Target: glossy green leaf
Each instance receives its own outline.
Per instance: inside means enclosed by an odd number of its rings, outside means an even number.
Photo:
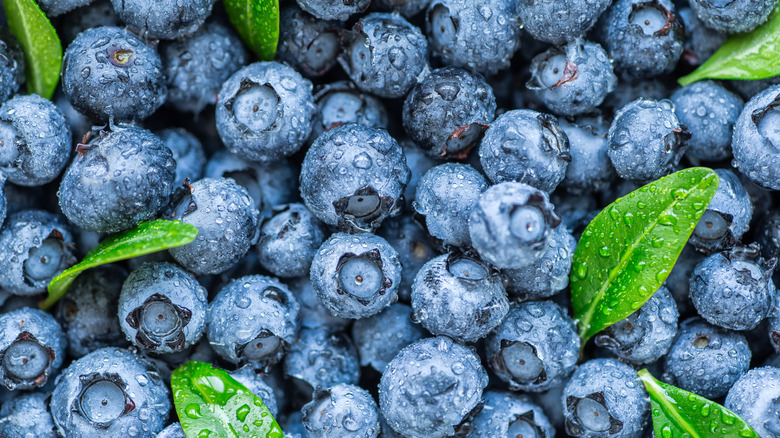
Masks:
[[[735,438],[759,438],[758,434],[737,415],[719,404],[700,396],[657,380],[645,369],[638,371],[639,377],[645,386],[650,396],[653,429],[656,437],[663,438],[708,438],[712,437]]]
[[[225,9],[232,24],[249,48],[262,60],[271,61],[275,56],[279,33],[279,0],[224,0]]]
[[[732,79],[757,80],[780,75],[780,4],[769,17],[768,21],[749,33],[732,35],[707,61],[690,74],[677,80],[681,85],[685,86],[703,79]]]
[[[283,438],[283,432],[262,400],[233,378],[224,370],[213,368],[211,364],[195,361],[190,361],[172,372],[171,383],[176,411],[185,434],[189,437],[232,438]]]
[[[159,220],[139,223],[135,228],[118,234],[111,235],[86,255],[81,262],[71,267],[52,279],[48,286],[48,298],[41,303],[41,308],[47,309],[63,296],[69,287],[79,274],[85,270],[90,268],[152,253],[187,244],[193,241],[198,233],[197,227],[178,221]]]
[[[60,77],[60,72],[63,55],[62,45],[56,31],[38,5],[35,0],[2,0],[10,31],[16,37],[24,52],[26,80],[28,92],[37,94],[49,100],[53,95]]]
[[[574,317],[578,322],[583,348],[588,339],[598,332],[630,315],[640,308],[665,281],[684,246],[717,189],[719,177],[709,168],[689,168],[667,176],[642,187],[612,203],[599,213],[585,229],[575,251],[570,282]]]

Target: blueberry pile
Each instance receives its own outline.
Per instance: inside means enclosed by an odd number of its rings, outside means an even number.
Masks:
[[[727,406],[764,438],[780,437],[780,300],[774,281],[780,242],[780,77],[753,81],[704,81],[680,88],[676,81],[709,58],[731,33],[747,32],[765,22],[779,0],[282,0],[276,59],[262,62],[245,47],[217,0],[36,0],[56,28],[65,49],[60,84],[52,101],[27,92],[21,46],[0,22],[0,438],[77,437],[183,438],[170,387],[171,372],[190,359],[215,364],[260,397],[290,438],[592,437],[651,438],[650,399],[635,371],[643,367],[662,380]],[[672,172],[694,166],[712,167],[720,178],[718,189],[666,282],[638,311],[581,345],[568,290],[573,255],[584,226],[612,201]],[[157,218],[182,221],[199,229],[192,244],[85,271],[51,311],[38,309],[51,279],[79,261],[105,237]]]

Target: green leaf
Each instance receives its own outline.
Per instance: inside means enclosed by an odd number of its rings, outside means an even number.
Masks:
[[[197,227],[178,221],[159,220],[142,222],[132,229],[119,234],[111,235],[86,255],[82,261],[66,270],[51,280],[48,286],[48,298],[41,303],[41,308],[47,309],[63,296],[71,284],[82,271],[98,266],[148,254],[187,244],[193,241],[198,233]]]
[[[627,317],[640,308],[665,281],[684,246],[717,189],[719,177],[709,168],[689,168],[667,176],[642,187],[612,203],[599,213],[585,229],[575,251],[570,282],[574,317],[578,321],[582,347],[596,333]]]
[[[24,52],[26,79],[28,92],[37,94],[50,100],[53,95],[60,77],[60,72],[63,55],[62,45],[56,31],[38,5],[35,0],[2,0],[10,31],[16,37]]]
[[[213,368],[211,364],[191,360],[172,372],[171,383],[176,411],[185,434],[189,437],[230,438],[283,438],[283,432],[262,400],[233,378],[224,370]]]
[[[733,79],[756,80],[780,75],[780,5],[777,6],[770,16],[767,22],[748,33],[732,35],[707,61],[690,74],[679,79],[680,85],[685,86],[706,78],[715,79]]]
[[[647,370],[643,369],[637,373],[650,395],[653,428],[655,436],[661,438],[696,438],[725,437],[760,438],[757,433],[737,415],[724,407],[703,397],[659,381],[652,376]]]
[[[271,61],[275,56],[279,33],[279,0],[225,0],[224,5],[230,21],[249,48],[262,60]]]

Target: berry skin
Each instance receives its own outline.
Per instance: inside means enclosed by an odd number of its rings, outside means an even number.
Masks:
[[[667,175],[678,163],[684,151],[683,142],[688,136],[687,131],[680,123],[674,111],[674,105],[668,100],[657,101],[643,98],[639,98],[619,110],[611,124],[608,135],[609,148],[608,155],[618,174],[621,178],[639,183],[647,183]]]
[[[328,388],[316,388],[310,402],[303,406],[301,410],[303,414],[302,420],[307,432],[307,437],[314,438],[376,438],[380,431],[379,413],[376,403],[369,392],[357,386],[341,383]]]
[[[127,343],[120,327],[117,315],[117,304],[124,280],[127,274],[124,270],[114,265],[107,265],[85,271],[74,282],[69,289],[67,294],[59,301],[57,314],[58,320],[62,322],[68,342],[69,354],[76,359],[98,349],[111,346],[125,347]]]
[[[699,318],[691,318],[681,323],[675,340],[665,359],[665,380],[681,388],[709,399],[713,399],[725,395],[735,382],[748,370],[751,357],[751,351],[745,338],[742,334],[723,329],[709,324]]]
[[[82,6],[89,4],[92,0],[39,0],[38,4],[45,13],[47,17],[56,17]]]
[[[370,366],[380,373],[384,371],[387,365],[398,353],[401,349],[414,342],[425,337],[425,331],[411,320],[412,310],[408,305],[396,303],[377,314],[367,318],[355,321],[352,327],[352,338],[359,353],[361,366]]]
[[[284,360],[284,373],[288,378],[292,378],[295,385],[308,397],[316,387],[326,388],[341,383],[357,385],[360,375],[360,366],[357,352],[347,336],[338,332],[331,333],[326,328],[301,330],[298,339],[291,347]]]
[[[700,65],[710,58],[727,39],[727,35],[708,27],[697,17],[695,12],[689,7],[679,9],[678,16],[684,24],[685,38],[685,45],[682,57],[685,61],[694,66]]]
[[[175,265],[165,262],[149,262],[131,272],[123,284],[118,303],[118,312],[120,325],[128,340],[145,352],[160,354],[167,354],[180,351],[196,343],[205,331],[207,301],[205,288],[189,273]]]
[[[324,223],[351,231],[372,231],[377,229],[385,218],[396,215],[402,204],[399,200],[410,177],[410,173],[400,146],[386,131],[353,124],[347,124],[327,131],[317,138],[307,152],[302,165],[299,180],[302,199],[310,211]]]
[[[432,236],[442,241],[443,245],[452,245],[464,248],[468,248],[471,244],[471,239],[469,233],[469,216],[473,208],[482,194],[488,187],[488,183],[480,173],[472,167],[466,164],[454,163],[446,163],[435,167],[426,172],[419,181],[415,200],[413,206],[416,214],[423,219],[427,232]]]
[[[417,187],[420,179],[426,172],[441,163],[428,155],[408,138],[402,138],[399,142],[405,156],[407,164],[411,172],[411,176],[409,182],[406,187],[404,194],[408,207],[412,205],[416,198]]]
[[[261,399],[263,403],[275,418],[278,413],[278,408],[277,399],[273,388],[262,379],[263,374],[257,374],[250,365],[246,365],[234,371],[229,372],[230,376],[246,387],[253,394]]]
[[[370,0],[353,0],[345,2],[333,2],[326,0],[296,0],[298,6],[306,12],[322,20],[330,20],[347,21],[350,16],[365,11],[370,4]]]
[[[21,389],[25,390],[43,386],[51,376],[56,374],[62,365],[65,357],[67,346],[67,341],[59,324],[50,314],[38,309],[25,307],[0,315],[0,384],[11,390]]]
[[[65,117],[50,100],[34,95],[19,95],[5,102],[0,108],[0,169],[10,182],[25,186],[39,186],[52,181],[61,173],[70,157],[71,139],[71,132]]]
[[[576,195],[580,195],[603,191],[609,188],[616,179],[616,172],[608,157],[608,142],[606,136],[609,127],[601,116],[591,117],[586,116],[570,121],[563,119],[559,121],[560,127],[569,140],[571,159],[566,168],[565,176],[560,185],[570,193]]]
[[[732,330],[750,330],[754,328],[769,315],[772,310],[776,290],[772,278],[776,263],[776,259],[765,260],[759,257],[759,248],[755,244],[745,247],[739,246],[727,251],[714,254],[705,259],[694,269],[690,282],[690,297],[699,314],[710,323]]]
[[[746,103],[734,127],[732,144],[735,166],[744,175],[761,187],[776,190],[780,189],[780,153],[777,148],[780,144],[780,134],[777,129],[777,122],[780,118],[780,86],[771,86],[753,97]]]
[[[344,329],[350,324],[351,320],[334,316],[321,302],[308,276],[295,278],[289,281],[290,288],[301,307],[300,312],[301,327],[308,329],[320,328],[336,332]]]
[[[125,30],[115,27],[105,26],[85,30],[68,46],[63,58],[62,79],[63,90],[74,107],[97,122],[143,120],[156,111],[166,101],[167,91],[162,62],[156,51]]]
[[[515,2],[508,0],[490,0],[482,2],[471,0],[434,0],[429,5],[426,14],[426,29],[432,54],[440,59],[444,65],[459,67],[485,74],[493,74],[508,67],[511,58],[520,45],[520,24],[517,15]]]
[[[312,84],[289,66],[275,62],[257,62],[243,67],[227,79],[219,92],[216,109],[216,125],[221,139],[229,151],[247,160],[265,163],[280,160],[298,151],[310,134],[315,109],[312,93]]]
[[[250,247],[256,240],[258,228],[258,213],[247,191],[232,180],[223,178],[205,178],[191,184],[189,192],[175,206],[173,218],[197,227],[198,235],[192,243],[168,250],[174,259],[185,268],[196,274],[216,274],[224,271],[234,265],[246,254]]]
[[[555,437],[555,429],[541,407],[531,401],[527,396],[514,393],[492,390],[484,392],[484,405],[481,411],[475,415],[471,422],[471,429],[468,435],[469,438],[521,437]]]
[[[193,34],[185,39],[165,42],[160,45],[160,56],[162,60],[168,91],[167,103],[180,111],[198,114],[208,105],[217,103],[217,95],[223,82],[240,68],[247,63],[248,55],[239,37],[228,27],[215,20],[206,24]]]
[[[379,404],[385,420],[398,433],[409,438],[440,438],[457,434],[461,425],[470,418],[476,407],[481,403],[482,393],[488,382],[488,375],[480,363],[479,357],[470,349],[443,336],[421,339],[405,348],[389,363],[379,383]]]
[[[371,2],[372,8],[387,12],[392,12],[400,14],[409,19],[413,18],[428,6],[429,0],[375,0]]]
[[[752,217],[753,207],[750,197],[737,176],[730,169],[716,169],[715,171],[719,178],[719,185],[714,197],[708,205],[706,210],[693,232],[690,241],[697,250],[709,254],[732,247],[735,241],[739,241],[742,236],[748,229]]]
[[[174,183],[176,163],[171,152],[156,135],[142,128],[129,125],[109,131],[101,131],[85,145],[80,145],[78,154],[64,174],[58,193],[60,207],[71,222],[83,230],[105,233],[113,233],[134,227],[138,222],[152,219],[168,201]]]
[[[516,391],[542,392],[560,384],[574,371],[580,347],[580,341],[574,323],[564,308],[550,301],[535,301],[514,304],[510,307],[507,315],[485,341],[485,349],[488,364],[500,379],[508,384],[509,389]]]
[[[603,347],[625,361],[637,365],[648,364],[661,358],[668,352],[677,333],[679,315],[674,297],[668,289],[662,286],[633,314],[602,331],[595,339],[596,345]]]
[[[115,348],[102,348],[72,362],[62,373],[52,394],[50,405],[53,419],[60,435],[75,438],[87,438],[116,437],[135,432],[138,436],[151,437],[161,431],[167,421],[171,407],[169,399],[170,393],[165,383],[158,374],[150,369],[150,365],[138,356],[126,350]]]
[[[743,101],[738,96],[722,87],[711,81],[702,81],[680,89],[674,92],[670,98],[675,107],[675,113],[680,121],[689,130],[691,137],[686,141],[687,147],[686,154],[694,160],[715,161],[726,159],[731,156],[731,142],[734,124],[743,108]]]
[[[201,178],[206,162],[205,152],[201,143],[194,135],[182,128],[167,128],[155,133],[163,143],[171,152],[176,164],[176,169],[174,182],[179,183],[183,182],[185,178],[195,181]]]
[[[521,0],[517,6],[520,20],[524,28],[534,39],[552,44],[559,45],[572,41],[579,37],[583,37],[594,26],[599,16],[610,6],[611,0],[602,0],[566,3],[565,7],[560,3],[543,0]]]
[[[0,436],[8,438],[23,438],[27,437],[44,438],[56,438],[55,427],[48,409],[47,394],[43,392],[19,392],[13,399],[4,402],[0,410]]]
[[[324,229],[322,225],[303,204],[296,203],[276,207],[274,211],[276,214],[262,226],[257,248],[260,264],[274,275],[285,278],[303,276],[309,273],[312,260],[325,239]]]
[[[0,102],[5,102],[16,94],[20,86],[20,78],[23,74],[24,65],[20,56],[17,56],[12,46],[4,41],[0,40]]]
[[[513,182],[506,182],[492,186],[484,192],[472,210],[469,222],[469,230],[473,247],[484,260],[501,269],[515,269],[531,265],[543,256],[553,235],[553,231],[561,222],[561,218],[553,211],[554,207],[549,200],[547,194],[526,184]]]
[[[348,123],[354,123],[372,128],[388,129],[388,114],[381,100],[367,93],[360,92],[352,82],[344,81],[339,81],[323,86],[314,96],[317,108],[310,138],[311,143],[318,138],[323,132]]]
[[[182,427],[180,423],[176,422],[168,426],[159,433],[155,438],[187,438],[183,431]]]
[[[196,31],[211,13],[215,0],[169,0],[150,2],[143,0],[111,0],[115,10],[120,19],[139,34],[152,39],[174,39],[183,37]]]
[[[594,359],[580,365],[564,388],[562,400],[566,431],[570,436],[582,437],[627,438],[640,436],[649,421],[649,398],[634,369],[614,359]]]
[[[772,437],[780,435],[780,421],[777,416],[780,409],[780,369],[773,366],[765,366],[750,370],[737,380],[728,392],[725,401],[724,406],[736,414],[752,427],[757,434],[762,437]]]
[[[314,256],[311,266],[310,278],[319,298],[332,314],[344,318],[357,319],[364,318],[378,313],[397,300],[397,294],[401,276],[401,265],[396,250],[380,237],[367,233],[358,234],[334,233],[322,245]]]
[[[427,55],[428,43],[421,31],[397,14],[379,13],[371,13],[361,18],[350,31],[343,34],[342,41],[345,48],[337,60],[350,78],[361,90],[386,98],[402,98],[417,82],[419,77],[427,71]]]
[[[684,43],[684,31],[682,23],[676,15],[674,3],[670,0],[616,0],[603,16],[599,24],[603,46],[614,60],[616,70],[622,72],[629,78],[647,78],[671,72],[682,54]]]
[[[0,228],[3,224],[7,215],[8,209],[8,202],[6,198],[5,189],[7,178],[2,174],[0,174]]]
[[[409,302],[412,284],[417,273],[422,266],[437,254],[437,252],[424,228],[409,213],[385,222],[379,231],[379,236],[385,239],[397,252],[403,271],[399,286],[399,297],[402,301]]]
[[[611,61],[602,47],[598,44],[578,39],[561,48],[552,48],[534,57],[530,67],[531,78],[526,85],[547,108],[555,114],[569,116],[585,113],[593,110],[602,103],[607,94],[613,91],[617,83],[617,77],[613,74]]]
[[[285,285],[273,278],[257,275],[251,275],[235,279],[222,288],[209,305],[206,330],[209,342],[216,353],[225,360],[234,364],[249,364],[257,370],[267,369],[281,359],[293,343],[299,328],[298,317],[300,308],[295,298]]]
[[[485,173],[490,181],[495,184],[508,181],[515,181],[529,184],[547,192],[552,192],[564,178],[567,166],[571,159],[568,137],[561,129],[556,118],[550,115],[530,110],[511,110],[498,117],[485,134],[479,148],[479,157]]]
[[[708,27],[728,34],[749,32],[765,22],[776,5],[777,0],[739,0],[724,2],[713,0],[690,0],[690,5],[700,20]]]
[[[422,326],[435,335],[443,335],[448,336],[460,342],[475,342],[486,335],[499,324],[509,310],[509,303],[499,274],[492,267],[475,257],[454,252],[449,254],[439,256],[426,263],[416,275],[411,297],[413,311],[412,320]]]
[[[340,51],[339,32],[341,28],[341,23],[334,21],[319,20],[304,12],[296,6],[290,6],[282,9],[279,21],[279,35],[276,59],[289,65],[307,77],[316,77],[326,74],[336,63],[336,58]]]
[[[496,101],[492,89],[481,75],[453,67],[445,67],[432,72],[411,90],[404,102],[402,113],[404,129],[411,139],[431,157],[440,159],[465,158],[479,141],[494,118],[496,107]]]
[[[51,279],[76,263],[74,237],[71,229],[61,217],[41,210],[25,210],[10,216],[0,232],[0,267],[0,287],[16,295],[34,295],[45,291]]]

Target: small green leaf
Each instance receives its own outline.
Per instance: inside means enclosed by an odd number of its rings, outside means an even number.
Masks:
[[[234,27],[247,45],[261,60],[270,61],[274,58],[276,51],[279,34],[279,0],[225,0],[224,5],[229,18]]]
[[[612,203],[599,213],[585,229],[575,251],[570,282],[574,317],[578,320],[582,347],[596,333],[627,317],[640,308],[665,281],[682,250],[717,189],[719,177],[709,168],[689,168],[667,176],[642,187]]]
[[[724,407],[703,397],[659,381],[652,376],[647,370],[643,369],[637,373],[650,395],[653,429],[655,436],[661,438],[706,438],[710,437],[759,438],[757,433],[737,415]]]
[[[86,255],[82,261],[66,270],[51,280],[48,287],[48,298],[41,303],[41,308],[47,309],[63,296],[71,284],[82,271],[98,266],[148,254],[187,244],[193,241],[198,233],[197,227],[178,221],[159,220],[142,222],[132,229],[119,234],[111,235]]]
[[[172,372],[171,383],[176,411],[185,434],[189,437],[230,438],[283,438],[283,432],[262,400],[233,378],[224,370],[213,368],[211,364],[191,360]]]
[[[780,5],[777,6],[770,16],[767,22],[748,33],[732,35],[707,61],[690,74],[679,79],[680,85],[685,86],[706,78],[715,79],[732,79],[757,80],[780,75]]]
[[[2,0],[10,31],[16,37],[24,52],[26,79],[28,92],[37,94],[50,100],[53,95],[60,77],[60,72],[63,55],[62,45],[56,31],[38,5],[35,0]]]

